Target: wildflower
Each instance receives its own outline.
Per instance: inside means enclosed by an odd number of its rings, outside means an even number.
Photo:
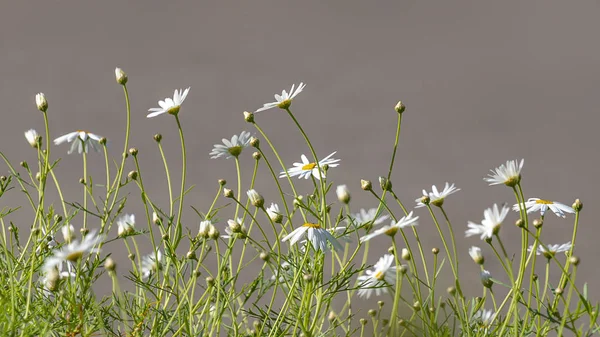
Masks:
[[[141,263],[141,270],[142,278],[145,279],[149,278],[153,274],[162,268],[162,254],[160,250],[159,250],[154,253],[149,254],[143,257]]]
[[[54,255],[46,259],[43,270],[47,271],[55,267],[62,263],[69,261],[70,262],[76,262],[86,253],[97,253],[101,249],[94,247],[103,241],[103,235],[96,235],[96,229],[87,234],[80,244],[76,239],[54,253]]]
[[[35,129],[30,129],[24,133],[26,139],[30,145],[34,148],[38,148],[39,144],[41,138]]]
[[[275,223],[281,223],[283,219],[283,215],[281,213],[277,204],[273,203],[271,203],[270,207],[267,208],[266,211],[270,219]]]
[[[483,286],[487,288],[491,288],[493,284],[492,277],[491,273],[490,272],[486,270],[482,270],[480,274],[480,278],[483,285]]]
[[[475,246],[471,246],[473,247],[469,248],[469,254],[475,263],[480,264],[478,265],[483,265],[484,261],[484,258],[482,252],[480,248]]]
[[[333,227],[335,228],[330,228],[326,230],[339,242],[347,243],[351,243],[352,242],[347,232],[347,227]],[[307,240],[305,239],[299,242],[300,247],[301,246],[300,250],[303,252]]]
[[[264,199],[256,190],[252,189],[251,189],[247,191],[247,195],[250,200],[251,204],[256,207],[260,208],[264,206]]]
[[[251,135],[250,132],[242,131],[240,135],[233,135],[230,142],[228,139],[222,139],[223,144],[215,144],[213,149],[210,154],[212,159],[221,157],[225,157],[225,159],[229,159],[233,157],[238,157],[242,152],[242,150],[250,145],[250,139]]]
[[[360,209],[359,213],[354,214],[349,217],[354,224],[359,227],[363,225],[371,223],[371,225],[379,225],[388,219],[390,215],[383,215],[376,218],[377,212],[377,208],[372,208],[368,210]]]
[[[236,221],[231,219],[227,221],[228,225],[225,229],[226,235],[222,235],[221,237],[225,239],[233,238],[236,233],[245,234],[246,232],[246,228],[243,223],[243,219],[238,217]]]
[[[488,174],[488,177],[483,179],[491,185],[505,184],[510,187],[516,186],[520,181],[521,177],[520,173],[524,163],[524,159],[522,159],[519,164],[516,160],[510,160],[503,164],[499,167],[495,169],[491,170],[492,174]]]
[[[174,91],[173,98],[165,98],[165,100],[159,100],[158,104],[161,108],[150,108],[149,110],[151,113],[147,115],[147,118],[151,118],[162,114],[167,113],[174,115],[177,115],[180,109],[181,104],[183,103],[190,89],[190,87],[184,90],[182,89],[177,90],[176,88]]]
[[[542,246],[543,245],[538,245],[536,251],[536,255],[542,255],[548,259],[551,259],[556,253],[567,252],[571,249],[572,245],[571,242],[568,242],[563,244],[559,244],[547,245],[547,249]],[[531,251],[533,249],[533,245],[528,248],[528,251]]]
[[[394,236],[398,230],[410,226],[414,226],[419,225],[417,221],[419,217],[413,217],[413,212],[411,211],[408,215],[402,218],[396,222],[392,221],[390,225],[384,226],[360,238],[360,242],[364,242],[382,234],[385,234],[390,236]]]
[[[74,228],[73,226],[69,224],[65,224],[61,229],[62,234],[65,241],[65,242],[70,243],[75,237],[74,232]]]
[[[336,193],[339,201],[345,204],[347,204],[350,202],[351,196],[349,191],[347,185],[338,185],[336,189]]]
[[[394,256],[390,254],[386,254],[373,266],[373,270],[366,270],[365,275],[362,275],[357,278],[358,284],[358,296],[363,297],[370,298],[371,294],[375,291],[376,297],[387,292],[387,287],[394,285],[396,280],[396,266],[393,266],[394,260]]]
[[[124,85],[127,83],[128,79],[127,75],[126,74],[122,69],[117,67],[116,69],[115,67],[115,77],[118,84]]]
[[[135,215],[131,214],[132,215],[126,214],[117,220],[118,231],[118,235],[121,236],[133,233],[134,232],[135,220]]]
[[[495,316],[495,315],[492,310],[487,310],[483,309],[478,311],[473,315],[472,320],[473,322],[481,328],[485,329],[489,328],[489,327]]]
[[[281,109],[288,109],[291,104],[293,99],[304,89],[305,85],[301,82],[294,91],[295,83],[291,88],[289,93],[283,90],[281,95],[275,94],[274,97],[276,101],[268,103],[263,104],[263,107],[259,108],[254,112],[256,113],[267,110],[277,107]]]
[[[37,93],[35,97],[36,105],[39,111],[46,112],[48,108],[48,103],[45,97],[44,93]]]
[[[289,240],[290,244],[294,244],[299,241],[306,237],[311,243],[315,250],[319,250],[326,251],[328,247],[327,246],[327,242],[331,243],[335,250],[341,250],[342,248],[341,244],[337,240],[330,232],[322,228],[319,224],[311,223],[305,223],[305,224],[297,228],[289,234],[282,239],[282,243]]]
[[[571,213],[575,213],[575,210],[571,207],[561,203],[555,201],[551,201],[537,198],[530,198],[524,203],[520,204],[516,204],[512,207],[514,211],[520,211],[520,208],[523,208],[527,210],[527,213],[533,213],[539,210],[542,217],[545,213],[549,208],[556,216],[564,218],[567,216],[563,212]]]
[[[200,222],[199,233],[200,236],[206,238],[208,238],[211,231],[211,228],[214,228],[214,226],[210,220],[205,220]]]
[[[326,171],[322,169],[324,165],[328,165],[328,167],[338,167],[340,159],[334,159],[330,158],[337,152],[334,152],[319,161],[318,166],[315,162],[310,162],[304,154],[301,155],[302,163],[295,162],[293,165],[294,166],[286,171],[282,171],[279,177],[283,178],[289,175],[290,177],[299,176],[299,178],[303,178],[307,179],[311,177],[311,175],[320,180],[321,177],[326,178],[325,172]]]
[[[432,186],[432,192],[428,192],[425,190],[422,191],[424,196],[429,197],[429,202],[434,205],[440,207],[442,206],[445,198],[449,195],[460,191],[460,189],[456,188],[454,184],[450,185],[447,181],[443,189],[440,193],[435,185]],[[423,201],[423,197],[414,200],[417,202],[417,208],[424,207],[427,205]]]
[[[67,152],[70,154],[77,149],[79,154],[83,152],[88,153],[88,149],[90,146],[96,151],[100,151],[100,141],[102,137],[92,133],[82,130],[78,130],[73,132],[69,133],[55,139],[54,142],[55,145],[59,145],[65,142],[72,143],[70,150]]]
[[[502,211],[499,211],[497,204],[494,204],[493,208],[489,208],[484,211],[484,218],[480,225],[469,221],[468,224],[469,229],[465,232],[467,237],[475,235],[481,235],[481,240],[487,239],[491,239],[494,234],[497,234],[503,221],[508,213],[509,208],[503,205]]]

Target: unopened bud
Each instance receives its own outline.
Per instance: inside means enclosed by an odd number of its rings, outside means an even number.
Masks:
[[[126,74],[122,69],[117,67],[116,69],[115,67],[115,72],[116,82],[121,85],[125,85],[127,82],[128,78]]]
[[[368,310],[368,314],[369,316],[373,317],[377,315],[377,311],[373,309],[369,309],[371,310]]]
[[[261,252],[259,256],[262,261],[267,262],[270,260],[270,256],[269,254],[265,252]]]
[[[418,301],[417,301],[413,303],[413,309],[416,311],[420,311],[421,309],[421,303]]]
[[[361,189],[368,191],[372,190],[372,185],[370,181],[368,180],[362,180],[361,178]]]
[[[541,219],[534,219],[533,221],[533,225],[536,229],[540,229],[543,225],[543,220]]]
[[[251,189],[247,191],[248,198],[249,198],[252,205],[256,207],[260,208],[264,206],[264,198],[255,190],[253,189]]]
[[[576,256],[573,256],[569,257],[569,262],[574,265],[577,266],[580,262],[580,258]]]
[[[401,253],[401,257],[403,260],[410,261],[411,257],[410,251],[406,248],[402,248]]]
[[[436,255],[439,253],[439,248],[435,247],[433,249],[432,247],[432,252],[435,256]]]
[[[208,287],[210,287],[214,286],[215,281],[213,277],[209,276],[207,277],[206,278],[206,283]]]
[[[232,198],[234,197],[234,193],[233,190],[232,190],[228,188],[224,188],[223,191],[223,193],[224,197],[228,198]]]
[[[220,179],[219,178],[218,183],[220,186],[225,186],[227,182],[225,179]]]
[[[396,105],[395,107],[395,111],[400,114],[402,114],[405,110],[406,107],[405,106],[402,102],[403,101],[399,101]]]
[[[48,108],[48,103],[43,93],[38,93],[35,98],[36,101],[36,105],[39,111],[46,112]]]
[[[390,180],[384,177],[381,177],[380,175],[379,180],[380,186],[383,191],[391,191],[392,189],[392,184]]]
[[[347,185],[338,185],[336,189],[336,193],[339,201],[343,203],[344,204],[349,204],[350,200],[351,200],[351,196],[349,191]]]
[[[197,260],[197,257],[194,251],[188,251],[186,254],[186,258],[190,260]]]
[[[108,257],[105,261],[104,266],[107,271],[111,272],[115,271],[116,267],[116,264],[114,260],[110,257]]]
[[[129,255],[128,253],[128,257],[132,262],[135,258],[135,254],[131,253]]]
[[[158,133],[154,135],[153,138],[157,143],[160,143],[162,139],[162,135],[159,133]]]
[[[134,170],[128,173],[128,178],[132,180],[136,180],[138,176],[138,172]]]
[[[252,159],[259,160],[260,160],[262,156],[260,152],[253,152],[252,157],[254,158]]]
[[[254,113],[246,111],[243,112],[245,113],[243,113],[245,121],[249,122],[250,123],[254,123]]]
[[[251,137],[250,140],[250,145],[255,148],[259,148],[260,144],[260,140],[259,139],[255,137]]]
[[[456,293],[456,288],[451,286],[452,287],[448,287],[447,289],[447,293],[451,295],[452,296],[454,296]]]
[[[573,209],[578,212],[582,210],[583,206],[583,203],[579,200],[581,199],[576,199],[572,206]]]
[[[129,154],[130,154],[135,157],[135,155],[136,157],[138,153],[138,149],[134,147],[129,149]]]

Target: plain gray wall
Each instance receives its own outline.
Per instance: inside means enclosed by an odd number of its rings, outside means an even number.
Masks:
[[[215,193],[218,177],[235,181],[233,161],[208,159],[213,144],[243,130],[255,131],[242,119],[243,110],[254,110],[293,83],[304,81],[308,85],[291,107],[323,157],[336,149],[342,165],[330,171],[331,182],[349,185],[353,193],[353,208],[371,207],[377,203],[358,187],[361,178],[374,180],[387,173],[396,124],[395,103],[401,99],[407,105],[393,182],[399,195],[411,208],[422,189],[452,181],[463,190],[447,199],[446,206],[457,231],[464,277],[479,289],[478,268],[468,259],[468,246],[482,244],[478,237],[464,238],[467,220],[481,221],[483,210],[495,203],[514,203],[512,192],[506,187],[490,187],[481,179],[493,168],[509,159],[526,158],[523,179],[526,197],[540,197],[571,204],[576,197],[585,202],[576,252],[583,260],[578,279],[599,286],[596,264],[598,226],[593,216],[598,199],[598,93],[600,86],[599,4],[595,1],[456,1],[277,1],[161,2],[155,1],[49,2],[5,2],[0,12],[2,101],[1,150],[16,164],[22,160],[35,161],[35,155],[23,137],[23,131],[33,127],[42,132],[43,121],[33,102],[36,92],[45,92],[50,104],[49,115],[54,137],[80,128],[108,137],[113,157],[118,159],[124,136],[124,106],[122,90],[114,81],[114,67],[121,67],[128,73],[132,107],[132,146],[139,147],[144,176],[154,198],[166,208],[166,183],[152,134],[162,132],[177,187],[180,157],[177,130],[170,115],[146,120],[146,111],[177,88],[192,87],[180,114],[187,137],[189,160],[188,183],[197,185],[185,201],[206,211]],[[308,150],[299,134],[283,111],[269,110],[256,119],[270,135],[289,166]],[[68,200],[80,200],[81,156],[66,154],[69,146],[53,147],[53,158],[63,157],[58,173]],[[573,216],[563,221],[548,214],[543,236],[547,243],[562,243],[570,240]],[[421,209],[420,231],[427,247],[441,246],[435,230],[425,210]],[[519,234],[512,224],[518,216],[512,212],[501,233],[509,249],[518,255]],[[267,170],[261,171],[258,188],[269,198],[275,195]],[[90,156],[91,173],[104,180],[102,156]],[[129,189],[132,201],[129,211],[142,218],[137,189]],[[30,214],[24,210],[10,218],[25,228],[31,223]],[[197,229],[197,219],[188,207],[185,219],[186,226]],[[2,200],[2,206],[16,206],[25,199],[17,197]],[[251,150],[242,155],[247,173],[252,167]],[[490,270],[499,271],[486,247]],[[370,263],[375,263],[384,248],[371,254]],[[125,274],[129,267],[123,262],[120,267]]]

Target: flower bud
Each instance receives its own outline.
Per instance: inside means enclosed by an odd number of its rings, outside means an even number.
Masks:
[[[361,189],[368,191],[372,190],[372,185],[370,181],[368,180],[362,180],[361,178]]]
[[[472,246],[469,250],[469,254],[475,263],[482,265],[484,264],[484,258],[482,254],[482,252],[480,248],[475,246]]]
[[[224,197],[228,198],[232,198],[234,197],[234,193],[233,190],[232,190],[228,188],[224,188],[223,191],[223,193]]]
[[[396,105],[395,107],[395,111],[400,114],[402,114],[405,110],[405,105],[401,102],[403,101],[399,101]]]
[[[259,139],[255,137],[251,137],[250,140],[250,145],[255,148],[259,148],[260,144],[260,140]]]
[[[250,123],[254,123],[254,113],[246,111],[243,112],[245,113],[243,113],[245,121],[249,122]]]
[[[214,286],[215,282],[214,278],[210,276],[209,276],[207,277],[206,278],[206,283],[208,287],[210,287]]]
[[[134,170],[128,173],[128,178],[132,180],[136,180],[138,176],[138,172]]]
[[[102,145],[106,145],[107,141],[107,138],[105,137],[101,137],[99,141],[100,144]]]
[[[108,257],[105,261],[104,266],[106,270],[110,272],[114,272],[116,268],[116,264],[114,260],[110,257]]]
[[[578,212],[582,210],[583,204],[580,200],[581,199],[576,199],[572,206],[573,209]]]
[[[251,189],[247,191],[248,198],[249,198],[252,205],[259,208],[263,207],[264,203],[264,199],[256,190],[252,189]]]
[[[233,233],[237,233],[241,232],[242,227],[241,224],[236,221],[230,219],[230,220],[227,221],[229,228]]]
[[[261,252],[259,256],[262,261],[267,262],[270,260],[270,256],[269,254],[265,252]]]
[[[209,228],[209,230],[208,235],[211,239],[216,240],[220,237],[220,233],[217,228],[213,225],[212,224]]]
[[[383,191],[391,191],[392,189],[392,184],[390,180],[384,177],[381,177],[380,175],[379,180],[380,186]]]
[[[580,258],[576,256],[573,256],[569,257],[569,262],[574,265],[577,266],[580,262]]]
[[[39,111],[46,112],[48,108],[48,103],[43,93],[38,93],[35,98],[36,101],[36,105]]]
[[[157,143],[160,143],[162,139],[162,135],[159,133],[158,133],[154,135],[153,138]]]
[[[421,303],[418,301],[417,301],[413,303],[413,309],[416,311],[420,311],[421,309]]]
[[[541,219],[534,219],[533,221],[533,225],[536,229],[540,229],[543,225],[543,220]]]
[[[401,257],[403,260],[410,261],[411,257],[410,251],[406,248],[402,248],[401,253]]]
[[[186,258],[190,260],[197,260],[197,257],[194,251],[188,251],[186,254]]]
[[[129,149],[129,154],[130,154],[135,157],[135,155],[136,157],[138,153],[138,149],[134,147],[133,147]]]
[[[369,309],[371,310],[368,310],[368,314],[369,316],[373,317],[377,315],[377,311],[373,309]]]
[[[399,269],[401,274],[403,274],[403,275],[407,273],[408,269],[408,266],[403,264],[399,267],[401,268]]]
[[[433,249],[432,247],[432,252],[435,256],[436,255],[439,253],[439,248],[435,247]]]
[[[152,217],[152,221],[155,225],[159,225],[161,221],[161,220],[157,213],[155,212],[153,212]]]
[[[361,325],[364,326],[368,323],[367,319],[363,318],[362,318],[359,320]]]
[[[284,216],[280,213],[278,205],[274,203],[271,203],[271,206],[266,209],[267,214],[271,220],[275,223],[282,223],[283,217]]]
[[[456,293],[456,288],[452,286],[451,286],[447,288],[447,293],[452,296],[454,296]]]
[[[338,185],[336,189],[336,193],[339,201],[343,203],[343,204],[347,204],[351,201],[351,196],[349,191],[347,187],[347,185]]]
[[[490,272],[486,270],[482,270],[480,274],[481,281],[484,287],[489,288],[491,288],[493,284],[492,277]]]
[[[218,183],[220,186],[225,186],[227,182],[225,179],[220,179],[219,178]]]
[[[333,321],[337,318],[337,315],[336,314],[333,310],[329,312],[328,317],[328,321],[332,322]]]
[[[65,242],[70,243],[75,239],[74,228],[73,226],[69,224],[65,224],[61,229],[62,234],[65,241]]]
[[[41,137],[37,132],[35,129],[30,129],[24,133],[26,139],[32,148],[39,148],[41,141]]]
[[[124,71],[120,68],[116,67],[118,68],[115,68],[115,72],[116,82],[121,85],[125,85],[127,82],[128,78]]]
[[[261,153],[256,151],[255,153],[254,151],[252,155],[253,159],[258,160],[260,160],[262,156]]]

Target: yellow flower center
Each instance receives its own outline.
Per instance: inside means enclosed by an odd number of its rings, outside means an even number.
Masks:
[[[548,204],[546,205],[554,204],[554,202],[552,201],[540,199],[541,200],[536,200],[536,204]]]
[[[228,151],[232,156],[237,157],[241,154],[242,150],[242,147],[240,146],[234,146],[229,148],[228,147]]]
[[[176,106],[174,106],[167,110],[168,113],[173,115],[177,115],[180,109],[180,106],[178,105]]]
[[[310,164],[305,164],[307,165],[302,166],[302,170],[307,170],[305,171],[311,170],[315,168],[317,164],[315,163],[308,163]]]
[[[75,262],[79,260],[82,257],[83,253],[82,251],[76,251],[67,255],[66,258],[68,261]]]
[[[286,99],[288,100],[284,100],[278,104],[278,107],[281,109],[288,109],[291,105],[291,99]]]
[[[305,223],[304,225],[303,223],[303,227],[307,227],[312,228],[319,229],[322,227],[318,224],[310,223]]]
[[[396,226],[390,228],[385,231],[385,234],[389,236],[393,236],[397,233],[398,229],[398,227],[394,227]]]
[[[377,280],[381,280],[380,281],[384,279],[384,273],[381,271],[377,271],[374,276]]]

